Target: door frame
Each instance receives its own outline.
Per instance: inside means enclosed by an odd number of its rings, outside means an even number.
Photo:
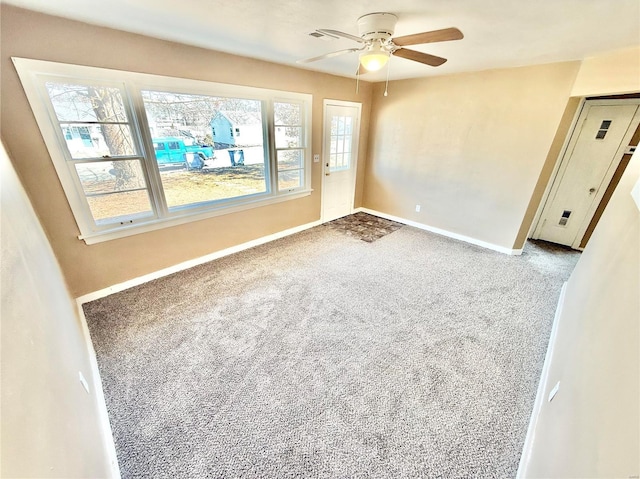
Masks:
[[[332,105],[336,106],[353,107],[357,108],[357,117],[354,132],[357,133],[357,140],[352,151],[353,169],[353,177],[351,186],[352,194],[350,205],[350,213],[353,213],[354,209],[355,198],[359,157],[359,150],[361,134],[360,129],[361,125],[362,103],[340,100],[324,99],[323,100],[323,117],[322,121],[323,129],[322,139],[321,162],[322,179],[321,188],[322,193],[321,198],[321,222],[326,223],[325,216],[325,182],[327,174],[326,167],[326,163],[328,160],[328,153],[325,148],[327,137],[327,130],[326,126],[327,114],[327,107]]]
[[[529,238],[538,239],[543,225],[543,212],[548,202],[552,201],[561,183],[573,150],[580,134],[582,125],[587,117],[588,111],[585,115],[585,107],[601,105],[610,106],[634,104],[640,105],[640,98],[618,99],[598,99],[590,100],[583,96],[577,108],[568,133],[564,141],[543,195],[528,235]],[[571,247],[578,250],[584,250],[579,246],[596,211],[602,200],[617,168],[621,161],[627,147],[628,142],[635,131],[636,126],[628,129],[623,140],[615,154],[614,158],[603,179],[602,184],[608,186],[600,188],[592,203]],[[631,127],[640,117],[640,107],[632,118]]]

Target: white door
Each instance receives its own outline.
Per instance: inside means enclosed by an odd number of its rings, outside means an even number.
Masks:
[[[341,101],[324,100],[323,156],[322,221],[326,222],[352,213],[354,204],[357,158],[357,149],[359,141],[359,133],[361,104]]]
[[[638,104],[623,103],[613,104],[604,104],[600,101],[587,101],[577,122],[533,236],[533,238],[578,248],[587,228],[608,185],[639,122]]]

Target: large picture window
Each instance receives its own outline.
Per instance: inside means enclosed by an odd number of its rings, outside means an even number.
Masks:
[[[89,244],[233,211],[310,195],[310,158],[309,143],[311,96],[307,95],[160,76],[13,58],[14,62],[81,232],[80,237]]]
[[[259,100],[176,93],[165,91],[143,90],[142,95],[149,131],[152,136],[155,152],[167,205],[170,211],[198,204],[267,193],[270,189],[268,151],[265,146],[263,119],[266,115],[263,103]],[[241,126],[246,133],[240,142],[239,135],[223,137],[215,134],[215,127],[222,124],[228,125],[237,132]],[[228,129],[218,127],[217,132]]]

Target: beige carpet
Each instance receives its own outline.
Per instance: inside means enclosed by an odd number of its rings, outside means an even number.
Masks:
[[[508,256],[404,226],[370,243],[323,226],[112,295],[84,306],[97,355],[123,477],[175,478],[224,477],[270,478],[423,477],[514,477],[518,464],[559,293],[579,254],[530,243],[521,257]]]

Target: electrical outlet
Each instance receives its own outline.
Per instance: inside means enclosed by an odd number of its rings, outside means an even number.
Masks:
[[[315,154],[314,153],[313,158],[314,163],[316,163],[320,161],[320,156],[319,154]]]
[[[421,206],[420,204],[416,204],[415,209],[416,212],[420,212],[421,210]]]
[[[559,380],[550,392],[548,396],[548,401],[551,402],[558,392],[559,390],[560,384]]]
[[[90,394],[89,386],[87,382],[82,373],[82,372],[79,371],[79,378],[80,382],[87,393],[88,394]]]

